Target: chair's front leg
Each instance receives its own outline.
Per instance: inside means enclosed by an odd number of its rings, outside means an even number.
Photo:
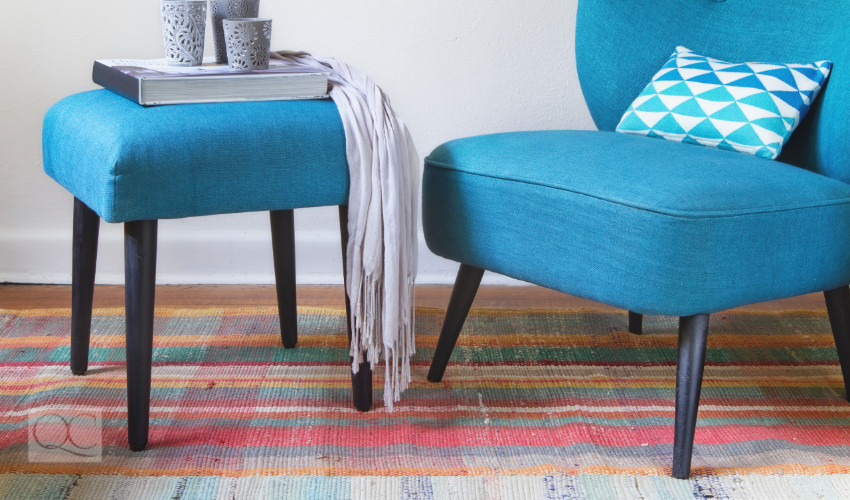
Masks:
[[[275,276],[282,343],[287,348],[294,348],[297,342],[297,316],[294,229],[294,211],[290,209],[271,211],[270,216]]]
[[[699,314],[693,316],[681,317],[679,326],[677,372],[675,404],[673,477],[681,479],[689,478],[696,422],[704,367],[709,318],[709,314]]]
[[[130,449],[134,451],[144,450],[148,440],[151,376],[152,348],[155,290],[155,276],[157,241],[157,220],[152,220],[125,222],[125,296],[126,318],[126,358],[128,401],[128,438]]]
[[[628,331],[634,334],[642,334],[643,315],[629,310],[628,315]]]
[[[447,364],[472,304],[484,272],[483,269],[461,263],[451,295],[444,322],[427,378],[430,382],[439,382],[443,377]]]
[[[372,371],[369,362],[362,362],[359,365],[357,374],[352,371],[351,376],[353,401],[355,408],[361,411],[367,411],[371,409],[372,403]],[[348,205],[339,205],[339,218],[341,242],[346,314],[346,324],[349,343],[352,341],[350,300],[347,291],[347,260],[346,262],[348,240],[349,236],[347,224],[348,224]],[[353,355],[349,362],[354,363]]]
[[[824,292],[828,314],[835,342],[845,387],[845,398],[850,402],[850,290],[846,285],[835,289]]]
[[[87,370],[91,324],[95,275],[100,217],[79,199],[75,198],[73,214],[72,267],[71,341],[70,350],[70,364],[72,373],[76,375],[84,375]]]

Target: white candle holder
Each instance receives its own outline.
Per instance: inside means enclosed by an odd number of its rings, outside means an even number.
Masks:
[[[225,37],[228,63],[232,69],[267,69],[269,65],[271,30],[271,19],[263,18],[238,18],[236,19],[226,19],[222,20]]]
[[[161,10],[162,28],[166,60],[169,65],[182,66],[194,66],[202,64],[203,56],[207,6],[205,0],[161,0]]]

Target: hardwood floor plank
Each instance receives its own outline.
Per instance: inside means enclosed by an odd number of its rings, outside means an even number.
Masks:
[[[156,287],[156,304],[160,307],[221,307],[276,306],[276,293],[273,285],[162,285]],[[589,308],[617,311],[621,309],[536,286],[481,286],[473,304],[473,308],[540,308],[544,309]],[[70,307],[70,285],[46,285],[0,284],[0,309],[30,309]],[[329,307],[344,307],[344,296],[341,286],[305,286],[298,286],[298,304],[304,306]],[[822,293],[813,293],[801,296],[745,306],[739,309],[772,311],[791,310],[826,310]],[[416,288],[416,306],[443,308],[447,306],[451,292],[451,286],[422,285]],[[124,307],[124,287],[119,285],[100,285],[95,287],[94,307]]]

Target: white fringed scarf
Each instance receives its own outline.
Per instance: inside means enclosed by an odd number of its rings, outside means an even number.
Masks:
[[[337,106],[344,126],[350,178],[348,217],[349,240],[346,252],[347,288],[351,309],[351,339],[352,370],[356,373],[361,362],[368,361],[373,371],[383,353],[385,364],[384,403],[390,411],[410,382],[410,358],[415,352],[414,338],[413,289],[417,268],[417,216],[419,185],[418,155],[406,127],[393,110],[387,96],[367,75],[333,58],[317,58],[306,52],[276,52],[273,57],[312,71],[329,72],[330,96]]]

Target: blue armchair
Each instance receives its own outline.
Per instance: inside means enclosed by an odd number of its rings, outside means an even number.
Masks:
[[[850,9],[811,0],[672,0],[656,1],[586,0],[579,2],[576,32],[576,57],[582,90],[598,131],[546,131],[505,133],[454,140],[440,146],[426,158],[423,185],[423,221],[426,241],[432,252],[461,264],[428,379],[440,381],[485,269],[629,310],[631,330],[639,330],[642,313],[679,316],[673,477],[689,477],[710,313],[755,302],[824,291],[845,383],[850,388],[850,127],[847,118],[850,101]],[[830,80],[776,162],[746,154],[613,132],[621,116],[678,44],[700,53],[732,61],[808,62],[827,59],[834,63]]]

